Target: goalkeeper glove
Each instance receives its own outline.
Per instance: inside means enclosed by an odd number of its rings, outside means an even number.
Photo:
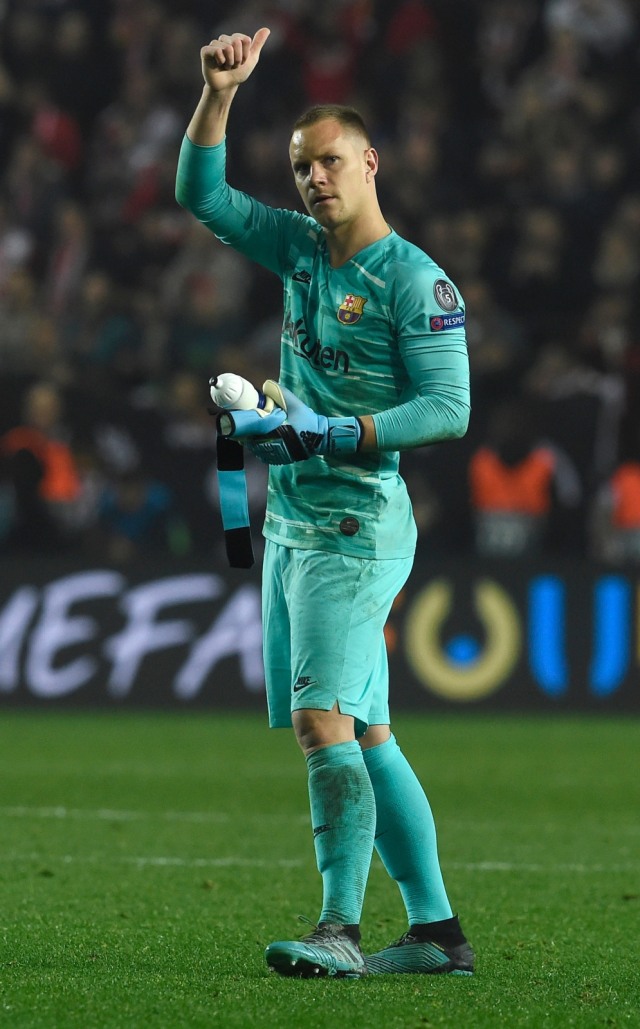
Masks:
[[[317,414],[286,388],[269,379],[263,384],[263,393],[275,401],[276,410],[283,409],[286,413],[286,420],[281,424],[266,438],[247,440],[248,448],[263,462],[269,464],[288,464],[305,460],[313,456],[330,456],[338,458],[357,452],[362,433],[362,426],[356,417],[328,417]]]
[[[227,410],[217,416],[217,430],[219,435],[237,440],[240,444],[246,444],[250,441],[267,436],[276,430],[286,419],[286,412],[280,407],[276,406],[268,415],[258,408],[247,410]]]
[[[356,453],[362,434],[361,424],[356,417],[328,417],[316,414],[290,391],[273,380],[266,380],[262,391],[275,402],[276,406],[271,414],[265,415],[257,410],[241,411],[227,411],[218,418],[218,432],[243,444],[262,461],[267,464],[288,464],[306,460],[315,455],[341,457]]]

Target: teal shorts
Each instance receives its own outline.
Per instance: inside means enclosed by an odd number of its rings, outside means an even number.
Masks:
[[[266,540],[263,567],[263,627],[265,675],[270,727],[291,727],[291,712],[300,709],[332,710],[337,703],[341,713],[353,716],[358,737],[372,724],[389,724],[388,667],[384,628],[392,603],[409,576],[414,558],[371,560],[321,551],[291,548]]]

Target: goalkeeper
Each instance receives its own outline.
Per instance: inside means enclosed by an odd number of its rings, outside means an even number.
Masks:
[[[225,132],[235,91],[253,72],[270,31],[262,27],[253,38],[243,34],[222,35],[200,50],[205,86],[182,143],[177,176],[176,198],[225,243],[279,275],[283,283],[284,306],[279,383],[266,386],[286,410],[262,417],[243,411],[231,433],[270,465],[263,574],[264,657],[270,726],[292,727],[306,759],[314,845],[323,888],[322,907],[315,930],[302,939],[275,942],[266,947],[267,964],[283,975],[357,977],[368,973],[472,973],[474,955],[450,906],[439,866],[435,828],[428,800],[390,730],[387,661],[383,630],[391,605],[411,571],[417,533],[405,484],[398,472],[400,451],[465,435],[470,412],[464,305],[456,287],[427,255],[397,235],[382,216],[374,184],[379,162],[359,113],[341,106],[313,107],[294,124],[289,151],[294,180],[308,214],[273,209],[228,186],[225,175]],[[374,844],[390,876],[397,881],[407,911],[408,929],[398,941],[366,959],[360,946],[360,918]]]

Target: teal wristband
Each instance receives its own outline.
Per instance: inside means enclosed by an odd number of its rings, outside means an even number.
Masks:
[[[362,434],[362,427],[356,416],[347,418],[328,418],[327,441],[327,454],[338,457],[353,454],[358,450]]]

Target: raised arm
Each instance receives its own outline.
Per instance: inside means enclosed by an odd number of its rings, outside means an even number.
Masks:
[[[270,29],[263,27],[257,31],[253,37],[240,33],[219,36],[201,49],[202,72],[205,84],[202,95],[187,129],[187,136],[192,143],[201,146],[215,146],[224,140],[230,107],[239,85],[248,79],[258,62],[262,48],[270,34]]]
[[[285,220],[273,209],[245,193],[230,186],[226,178],[226,148],[225,133],[229,111],[238,86],[251,75],[270,32],[269,28],[261,28],[253,38],[239,33],[215,39],[201,50],[202,71],[205,82],[202,95],[182,142],[177,166],[175,194],[177,202],[196,217],[221,240],[252,260],[281,275],[285,249],[283,225]],[[292,213],[291,218],[301,218]]]

